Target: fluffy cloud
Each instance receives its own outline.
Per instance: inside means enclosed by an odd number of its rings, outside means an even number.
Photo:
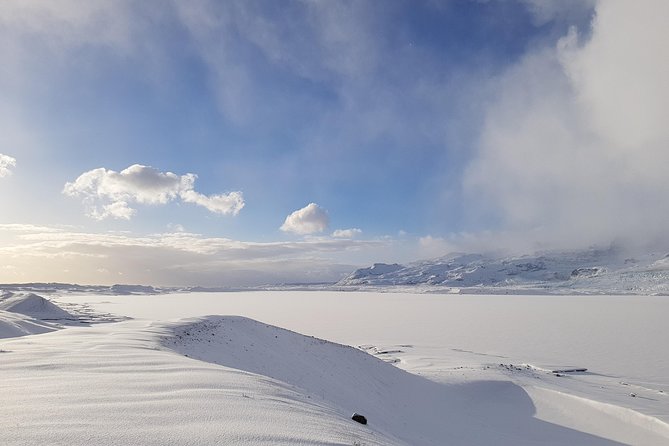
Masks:
[[[339,229],[335,230],[332,234],[333,237],[338,238],[343,238],[348,239],[353,238],[362,233],[362,230],[358,228],[352,228],[348,229]]]
[[[100,208],[94,207],[89,210],[89,216],[97,220],[102,220],[107,218],[111,218],[129,220],[136,214],[136,210],[129,207],[125,201],[117,201],[107,205],[104,205]]]
[[[194,191],[194,183],[197,177],[193,174],[177,175],[170,172],[161,172],[152,167],[135,164],[120,172],[101,168],[91,170],[82,174],[73,182],[65,183],[63,194],[74,197],[82,197],[89,206],[88,216],[99,220],[107,218],[130,219],[137,211],[128,205],[132,202],[151,205],[164,204],[179,199],[184,202],[197,204],[215,213],[237,215],[245,205],[241,191],[209,196]]]
[[[291,232],[296,234],[305,235],[322,232],[327,229],[329,222],[329,218],[326,211],[315,203],[311,203],[303,208],[295,211],[286,217],[285,221],[280,229],[285,232]]]
[[[238,191],[231,192],[227,194],[220,194],[208,196],[197,192],[191,189],[181,191],[180,196],[184,202],[193,203],[205,207],[210,211],[216,213],[237,215],[244,206],[244,202],[242,193]]]
[[[598,3],[590,37],[584,37],[574,28],[552,48],[535,50],[504,74],[488,109],[478,145],[478,152],[465,175],[465,186],[473,203],[480,203],[481,215],[501,221],[502,230],[523,234],[548,245],[564,246],[609,243],[614,240],[647,243],[665,237],[669,221],[669,177],[665,174],[669,159],[669,129],[665,121],[669,113],[669,60],[666,56],[666,43],[669,39],[669,30],[664,19],[669,13],[669,3],[662,0],[633,3],[620,0],[606,0]]]
[[[16,159],[7,155],[0,154],[0,178],[10,175],[12,173],[11,169],[16,165]]]

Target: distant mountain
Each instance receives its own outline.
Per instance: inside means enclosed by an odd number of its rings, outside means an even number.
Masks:
[[[43,283],[0,284],[0,295],[4,292],[36,292],[49,294],[54,293],[90,293],[111,295],[154,294],[181,291],[181,288],[163,288],[140,285],[134,285],[116,284],[111,286],[99,285],[85,285],[61,283]]]
[[[669,253],[651,253],[633,257],[616,248],[593,249],[578,251],[546,252],[526,256],[501,257],[478,254],[452,254],[439,258],[405,265],[376,263],[372,267],[359,269],[337,283],[337,287],[360,288],[399,287],[428,288],[438,292],[489,293],[513,293],[526,292],[566,294],[576,293],[597,294],[669,294]]]
[[[111,295],[155,294],[189,292],[217,292],[251,290],[341,290],[396,291],[474,294],[608,294],[669,295],[669,254],[662,252],[647,253],[632,256],[623,250],[615,247],[606,249],[591,249],[575,251],[553,251],[521,256],[503,256],[455,253],[439,258],[411,263],[407,265],[376,263],[369,267],[357,269],[337,283],[304,283],[280,284],[238,288],[222,287],[159,287],[136,285],[121,285],[105,286],[50,283],[0,284],[0,297],[13,292],[56,294],[71,293],[87,293]]]
[[[355,281],[361,281],[361,283],[365,283],[369,278],[380,277],[390,274],[405,268],[404,266],[397,264],[393,264],[375,263],[372,267],[359,269],[346,278],[352,282]]]

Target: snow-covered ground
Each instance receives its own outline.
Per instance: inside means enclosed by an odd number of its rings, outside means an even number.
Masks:
[[[169,444],[442,445],[446,444],[501,445],[577,444],[582,445],[669,445],[669,358],[665,344],[669,337],[669,298],[658,296],[471,296],[389,293],[267,291],[257,292],[111,296],[83,294],[54,295],[46,303],[27,293],[4,294],[0,302],[0,393],[0,444],[31,444]],[[351,413],[360,412],[370,420],[366,427],[350,420]],[[551,371],[587,368],[586,372]]]
[[[413,291],[472,294],[632,294],[640,295],[669,294],[669,254],[663,251],[634,254],[621,248],[610,247],[606,249],[591,248],[587,250],[569,251],[549,251],[531,255],[515,256],[503,256],[472,254],[452,254],[434,259],[421,261],[406,265],[376,263],[371,267],[358,269],[337,283],[343,289],[355,289],[397,291],[403,288]]]

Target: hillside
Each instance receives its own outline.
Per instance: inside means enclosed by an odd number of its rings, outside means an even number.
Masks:
[[[477,254],[453,254],[438,258],[405,265],[376,264],[369,268],[358,269],[339,282],[337,286],[353,288],[400,287],[428,288],[437,291],[470,293],[485,292],[494,294],[511,292],[518,293],[526,292],[568,294],[576,293],[595,294],[669,294],[669,256],[665,252],[630,256],[618,248],[575,251],[545,252],[532,255],[506,257]]]

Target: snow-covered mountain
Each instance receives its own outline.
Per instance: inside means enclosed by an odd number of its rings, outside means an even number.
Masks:
[[[451,254],[440,258],[403,265],[378,263],[369,268],[358,269],[339,282],[338,286],[356,288],[395,287],[413,287],[434,289],[434,291],[473,293],[500,293],[515,292],[613,294],[669,294],[669,253],[648,253],[638,256],[629,256],[619,248],[593,249],[579,251],[547,252],[524,256],[506,257],[477,254]]]

